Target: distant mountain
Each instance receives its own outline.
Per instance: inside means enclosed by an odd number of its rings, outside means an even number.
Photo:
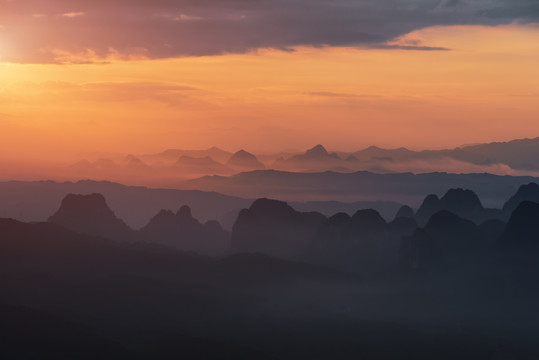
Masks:
[[[316,212],[304,213],[296,211],[285,202],[267,199],[258,199],[247,209],[241,210],[233,227],[231,243],[231,249],[232,253],[245,252],[257,252],[289,259],[297,259],[301,257],[317,229],[325,220],[324,216]]]
[[[129,153],[121,162],[128,166],[135,167],[139,166],[144,167],[148,166],[138,157],[134,155],[130,154]]]
[[[523,176],[499,176],[485,173],[475,174],[428,173],[422,174],[403,173],[381,174],[363,171],[352,173],[320,172],[314,173],[302,173],[271,170],[260,170],[251,172],[242,173],[228,177],[206,177],[182,182],[179,186],[183,188],[196,188],[207,191],[216,191],[232,195],[250,197],[269,197],[292,201],[332,200],[349,202],[356,201],[380,200],[404,203],[415,207],[420,205],[426,194],[442,194],[451,188],[462,188],[471,190],[480,197],[483,203],[488,207],[499,207],[523,184],[539,181],[539,178]]]
[[[308,150],[303,154],[293,156],[286,161],[292,162],[307,161],[317,161],[329,159],[340,160],[339,156],[335,153],[328,153],[326,149],[320,144],[319,144]]]
[[[193,157],[184,155],[177,160],[176,164],[186,171],[193,174],[229,174],[234,173],[231,169],[224,165],[216,161],[209,156],[201,157]]]
[[[417,152],[407,149],[402,147],[397,149],[383,149],[375,146],[371,146],[367,148],[353,153],[352,155],[357,159],[361,161],[366,161],[380,159],[389,159],[393,161],[401,161],[406,160],[413,157],[417,155]]]
[[[226,164],[228,166],[232,168],[247,170],[253,170],[264,169],[265,167],[257,158],[256,156],[244,150],[240,150],[233,154],[229,159]]]
[[[486,144],[472,145],[455,149],[450,152],[451,156],[457,159],[466,161],[477,164],[482,164],[503,163],[509,165],[512,169],[527,170],[539,170],[539,159],[536,154],[539,154],[539,137],[531,139],[519,139],[506,142],[495,142]]]
[[[209,167],[224,166],[212,158],[209,156],[197,158],[183,155],[185,156],[182,156],[177,160],[177,164],[191,166]]]
[[[472,145],[464,146],[452,149],[415,151],[404,148],[392,149],[384,149],[374,146],[353,153],[360,161],[382,160],[388,160],[399,162],[418,160],[432,160],[446,158],[451,158],[456,160],[478,165],[506,164],[513,169],[520,170],[539,170],[539,161],[536,155],[539,153],[539,137],[532,139],[519,139],[506,142],[496,142],[484,144]]]
[[[457,189],[451,189],[440,199],[434,194],[427,196],[416,214],[416,218],[419,224],[423,225],[428,222],[432,215],[443,210],[448,211],[465,219],[472,220],[478,224],[488,219],[501,217],[501,212],[490,209],[485,209],[476,193],[470,190],[459,188]]]
[[[160,153],[154,154],[141,155],[140,157],[149,161],[158,161],[173,162],[177,161],[180,157],[185,156],[196,158],[210,157],[221,163],[225,163],[232,155],[232,153],[223,150],[216,147],[214,147],[204,150],[193,150],[171,149],[166,150]]]
[[[272,168],[279,169],[293,169],[297,171],[314,171],[334,169],[339,169],[339,171],[350,172],[351,170],[347,167],[354,163],[354,161],[345,161],[340,158],[338,154],[334,153],[329,153],[323,146],[319,144],[302,154],[295,155],[286,159],[280,159],[272,164]]]
[[[48,222],[60,225],[68,229],[84,234],[95,236],[100,236],[117,240],[132,240],[134,233],[122,220],[116,217],[113,211],[109,208],[103,195],[99,194],[82,195],[68,194],[62,201],[60,207],[48,220]]]
[[[154,243],[159,243],[174,247],[184,251],[189,251],[201,254],[214,255],[221,255],[230,249],[230,234],[222,229],[219,223],[215,221],[209,221],[204,224],[202,224],[192,216],[191,209],[187,206],[182,206],[175,214],[169,210],[162,210],[150,220],[148,224],[139,231],[136,237],[142,241]]]
[[[176,209],[181,203],[190,206],[195,217],[203,222],[210,220],[220,220],[231,211],[240,209],[249,206],[253,200],[223,195],[217,193],[192,190],[157,189],[135,186],[127,186],[111,182],[86,180],[75,182],[61,182],[46,181],[28,182],[18,181],[0,182],[0,216],[13,218],[25,221],[44,221],[56,211],[63,198],[68,194],[89,194],[98,193],[103,195],[111,209],[132,228],[137,229],[146,225],[149,219],[163,209]]]

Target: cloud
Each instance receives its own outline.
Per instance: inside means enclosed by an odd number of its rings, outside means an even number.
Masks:
[[[97,59],[109,57],[111,49],[123,54],[143,54],[149,58],[213,55],[228,53],[241,53],[263,48],[288,49],[298,46],[355,46],[390,49],[425,50],[445,50],[441,48],[409,44],[391,45],[392,40],[418,29],[442,25],[497,25],[515,22],[539,22],[539,2],[535,0],[321,0],[54,0],[45,2],[41,0],[24,0],[12,1],[0,0],[0,22],[9,29],[3,36],[18,51],[5,56],[13,62],[62,63],[55,52],[78,54],[91,50]],[[46,21],[37,22],[34,14],[48,15]],[[76,16],[77,21],[65,21]],[[59,18],[53,14],[64,14]]]
[[[204,90],[191,86],[169,82],[99,82],[77,83],[61,81],[48,81],[37,83],[30,82],[20,83],[15,89],[20,94],[24,94],[24,98],[4,98],[0,97],[0,104],[3,101],[22,101],[32,96],[48,96],[59,99],[60,95],[68,97],[73,101],[78,101],[103,104],[107,102],[124,103],[131,103],[139,101],[152,101],[162,103],[169,106],[176,106],[184,103],[188,100],[193,101],[194,98],[204,92]]]
[[[83,16],[86,14],[83,12],[69,12],[67,13],[63,13],[62,16],[64,17],[73,18]]]

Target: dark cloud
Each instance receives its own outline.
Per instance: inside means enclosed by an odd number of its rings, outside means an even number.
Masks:
[[[288,50],[298,45],[317,46],[358,46],[392,48],[387,42],[411,31],[434,25],[474,24],[495,25],[517,21],[528,22],[539,21],[539,2],[535,0],[47,0],[0,0],[0,44],[2,60],[21,62],[83,62],[97,57],[103,60],[112,55],[126,57],[140,56],[158,58],[239,53],[261,48],[272,48]],[[419,45],[400,47],[416,50],[440,50]]]

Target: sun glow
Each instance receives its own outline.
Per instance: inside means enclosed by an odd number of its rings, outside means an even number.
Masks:
[[[475,26],[437,27],[409,34],[409,38],[420,39],[423,45],[451,49],[447,51],[421,51],[331,47],[322,48],[298,47],[292,52],[265,50],[244,54],[157,60],[139,60],[95,59],[95,63],[63,65],[32,65],[6,64],[0,67],[0,128],[10,136],[0,143],[2,154],[33,156],[37,153],[58,156],[92,150],[110,152],[148,152],[170,147],[209,147],[214,145],[229,149],[241,147],[264,151],[287,147],[306,147],[321,142],[331,148],[354,149],[373,144],[381,146],[405,146],[416,148],[457,146],[461,144],[535,136],[539,134],[538,114],[539,69],[536,65],[539,49],[534,41],[527,41],[528,47],[513,39],[537,38],[539,31],[536,25],[524,26],[509,25],[492,28]]]

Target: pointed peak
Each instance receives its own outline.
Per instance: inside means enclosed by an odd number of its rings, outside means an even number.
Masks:
[[[307,151],[306,153],[308,154],[327,155],[328,155],[328,153],[324,146],[320,144],[319,144],[308,150]]]
[[[248,152],[243,149],[241,149],[235,153],[234,156],[254,156],[254,155]]]

